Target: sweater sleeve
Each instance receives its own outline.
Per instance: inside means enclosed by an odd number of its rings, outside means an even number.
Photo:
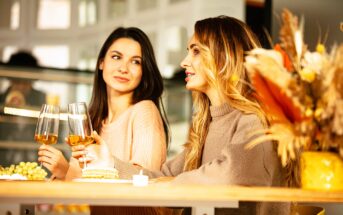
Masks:
[[[132,175],[137,174],[138,174],[141,169],[143,169],[143,173],[151,178],[156,178],[166,176],[172,176],[174,177],[182,173],[184,164],[185,151],[183,151],[183,152],[177,155],[172,159],[164,163],[160,171],[153,171],[139,167],[133,165],[129,163],[122,161],[119,159],[114,157],[114,167],[118,170],[120,178],[124,178],[128,179],[132,178]]]
[[[131,150],[130,163],[138,165],[151,170],[160,170],[162,165],[166,159],[166,140],[162,120],[159,112],[157,108],[153,102],[149,101],[142,101],[135,107],[135,111],[133,121],[132,136],[132,145]]]
[[[164,176],[176,176],[172,183],[183,184],[189,184],[193,183],[202,184],[233,184],[247,186],[271,186],[272,181],[270,173],[273,167],[273,161],[269,165],[265,162],[269,160],[267,157],[273,155],[272,143],[268,142],[262,143],[249,150],[245,149],[245,145],[255,137],[251,136],[251,132],[262,128],[258,118],[255,116],[248,116],[241,117],[236,126],[235,132],[229,141],[218,156],[211,161],[203,165],[198,169],[186,172],[182,172],[185,158],[185,152],[181,153],[173,159],[163,165],[161,171],[152,171],[144,170],[144,174],[148,175],[152,178]],[[137,174],[140,169],[117,159],[115,159],[114,165],[119,171],[120,177],[125,178],[130,178],[133,174]]]
[[[257,116],[251,115],[246,115],[241,117],[237,124],[236,128],[232,137],[226,145],[218,156],[208,163],[204,164],[198,169],[183,173],[175,178],[174,183],[181,183],[220,184],[231,184],[247,186],[270,186],[272,182],[268,168],[265,164],[265,156],[272,156],[272,145],[269,141],[258,145],[252,149],[245,149],[245,145],[251,141],[254,137],[250,133],[258,129],[262,129],[262,126]]]

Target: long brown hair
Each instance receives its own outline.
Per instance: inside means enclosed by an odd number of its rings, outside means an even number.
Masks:
[[[202,73],[203,71],[210,86],[214,87],[218,92],[222,99],[232,107],[246,113],[252,113],[258,115],[265,125],[265,118],[258,103],[253,97],[249,79],[246,71],[244,67],[244,54],[248,51],[261,45],[254,34],[246,24],[239,20],[228,16],[218,16],[220,17],[209,18],[202,20],[196,22],[194,36],[199,42],[200,52],[203,66]],[[187,153],[186,154],[184,169],[186,171],[198,168],[201,163],[202,152],[211,119],[210,112],[210,103],[209,99],[204,93],[196,91],[192,93],[194,110],[191,126],[187,143],[185,145]]]
[[[134,90],[132,102],[134,104],[144,100],[152,100],[157,107],[160,113],[163,123],[166,140],[167,145],[169,141],[169,132],[168,123],[161,97],[164,89],[162,77],[157,65],[152,45],[146,34],[140,29],[133,27],[125,28],[119,27],[110,34],[103,45],[98,56],[94,79],[92,96],[89,109],[90,115],[94,130],[96,130],[100,134],[102,126],[102,122],[108,115],[108,105],[106,84],[103,78],[103,71],[99,69],[99,66],[111,45],[118,39],[123,38],[129,38],[134,40],[140,44],[142,52],[142,78],[140,83],[136,89]]]

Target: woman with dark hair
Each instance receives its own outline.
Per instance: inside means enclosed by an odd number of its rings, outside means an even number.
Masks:
[[[152,46],[146,34],[139,29],[134,27],[126,28],[121,27],[114,30],[106,40],[101,49],[97,61],[92,96],[89,109],[92,124],[95,131],[108,143],[108,147],[112,155],[141,168],[145,168],[153,170],[159,170],[166,159],[166,151],[169,138],[167,122],[161,98],[163,90],[163,81],[159,70],[157,66]],[[39,148],[39,161],[52,172],[53,176],[59,179],[73,179],[81,176],[81,168],[77,160],[71,158],[69,164],[60,151],[51,146],[43,145]]]
[[[108,85],[105,80],[103,69],[108,51],[115,41],[121,39],[128,39],[134,41],[139,44],[141,53],[132,63],[140,68],[142,72],[139,84],[133,90],[130,99],[130,105],[146,100],[152,101],[158,109],[162,118],[163,124],[165,131],[166,137],[168,140],[168,135],[167,122],[162,104],[161,96],[163,91],[163,81],[155,59],[153,48],[146,34],[137,28],[130,27],[132,28],[119,28],[112,32],[103,45],[101,49],[98,57],[96,71],[94,81],[94,85],[92,97],[90,105],[90,114],[94,129],[98,132],[100,132],[102,127],[102,122],[108,117],[109,111],[108,99],[109,93],[107,89]],[[116,60],[120,60],[121,56],[117,56],[116,53],[112,54],[111,58],[116,58]],[[125,50],[130,51],[128,45],[127,47],[123,47]],[[126,72],[117,67],[119,72]]]
[[[188,139],[184,151],[173,159],[163,164],[161,171],[143,171],[152,178],[167,176],[175,177],[170,183],[195,184],[193,183],[212,185],[222,184],[227,185],[256,186],[283,186],[284,178],[276,150],[271,142],[265,142],[251,149],[246,149],[246,145],[257,136],[251,136],[254,132],[264,128],[268,124],[258,102],[254,99],[249,78],[244,66],[244,57],[245,53],[260,46],[255,36],[246,24],[234,18],[225,16],[221,16],[197,21],[194,28],[195,32],[187,47],[188,53],[181,65],[186,71],[186,88],[192,91],[194,112]],[[239,209],[216,209],[215,214],[289,214],[289,203],[257,202],[240,202]],[[129,178],[140,170],[136,167],[108,153],[107,144],[95,133],[95,138],[100,144],[87,147],[87,151],[97,150],[101,152],[96,162],[102,162],[107,165],[115,166],[118,170],[120,178]],[[74,146],[72,156],[78,158],[79,162],[83,162],[84,146]],[[88,158],[89,163],[95,162]]]

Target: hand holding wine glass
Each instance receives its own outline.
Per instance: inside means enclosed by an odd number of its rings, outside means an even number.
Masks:
[[[36,126],[35,134],[34,138],[36,142],[47,145],[56,144],[57,142],[58,137],[59,117],[59,107],[53,105],[43,104],[41,108],[40,112]]]
[[[86,104],[84,102],[80,102],[78,103],[73,103],[68,105],[68,116],[69,132],[68,141],[67,141],[70,146],[82,145],[86,146],[93,143],[94,139],[92,135],[93,130],[88,111]],[[84,167],[87,167],[86,160],[84,156]]]
[[[105,141],[98,135],[96,131],[93,131],[94,144],[86,146],[82,145],[77,145],[72,147],[72,155],[75,159],[79,160],[80,163],[87,162],[91,162],[92,166],[97,167],[95,166],[106,167],[113,167],[114,165],[114,159]],[[89,155],[85,158],[84,156],[85,154]]]

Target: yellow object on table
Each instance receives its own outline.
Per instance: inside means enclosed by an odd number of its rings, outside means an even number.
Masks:
[[[301,183],[302,188],[306,189],[319,190],[343,190],[343,162],[341,158],[337,154],[328,152],[303,152],[301,156]]]
[[[291,208],[291,212],[290,215],[325,215],[325,209],[317,206],[301,205],[296,205]]]

